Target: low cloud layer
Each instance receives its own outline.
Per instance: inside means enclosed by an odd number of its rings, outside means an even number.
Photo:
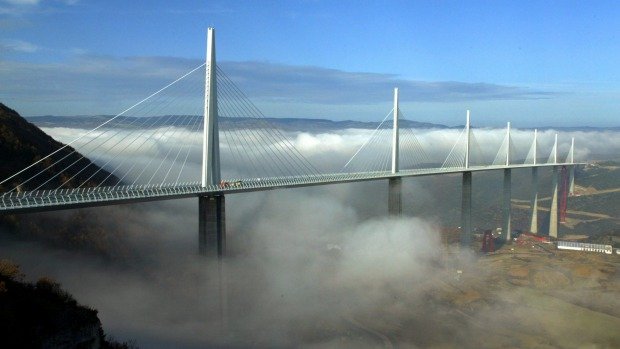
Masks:
[[[471,289],[454,281],[458,270],[464,270],[464,278],[485,278],[489,269],[478,268],[472,256],[444,254],[436,217],[406,217],[399,219],[386,217],[386,183],[382,181],[289,190],[228,195],[226,211],[229,257],[222,267],[197,256],[197,201],[193,199],[125,206],[89,209],[89,213],[100,216],[123,232],[116,238],[129,254],[119,253],[111,262],[83,253],[48,247],[41,243],[4,239],[0,245],[0,254],[19,263],[30,278],[47,275],[57,279],[81,302],[97,309],[107,331],[121,340],[135,339],[140,347],[175,347],[198,348],[208,346],[253,347],[289,347],[294,346],[367,348],[394,345],[416,347],[443,345],[448,347],[477,346],[489,326],[503,331],[513,320],[541,315],[519,304],[524,295],[511,292],[495,295],[500,301],[482,309],[472,308],[463,314],[460,303],[487,288]],[[339,167],[369,135],[369,130],[346,130],[340,132],[315,134],[305,133],[289,134],[296,147],[311,160],[328,167]],[[127,160],[140,162],[153,156],[158,159],[182,138],[152,143],[147,149],[134,148],[129,157],[108,147],[110,166]],[[448,151],[458,130],[420,130],[416,133],[422,144],[430,144],[429,153],[435,157]],[[620,149],[615,133],[573,133],[584,155],[612,147]],[[426,205],[442,198],[432,186],[406,181],[405,201]],[[478,137],[498,147],[504,130],[476,130]],[[77,130],[54,128],[45,130],[61,141],[74,138]],[[250,168],[242,163],[226,162],[225,170],[251,177]],[[540,133],[540,151],[549,152],[554,131]],[[515,338],[503,333],[492,338],[500,346],[515,345]],[[532,132],[515,130],[515,142],[530,144]],[[198,174],[200,149],[196,148],[192,156],[193,171]],[[454,303],[441,301],[442,293],[456,294]],[[444,192],[450,178],[438,184]],[[567,135],[562,137],[562,150],[566,150]],[[578,343],[589,344],[589,338]]]
[[[86,134],[86,130],[79,130],[68,128],[44,128],[45,132],[65,143],[71,142],[78,135],[85,135],[74,146],[80,152],[124,179],[126,183],[147,184],[199,181],[202,159],[202,133],[180,128],[167,127],[149,130],[146,134],[126,131],[102,131]],[[314,133],[296,132],[286,134],[293,146],[321,173],[331,173],[387,170],[390,164],[391,148],[391,130],[385,130],[376,141],[367,145],[360,151],[346,168],[344,166],[368,140],[373,134],[372,130],[352,129],[327,133]],[[257,130],[251,133],[239,130],[222,132],[220,141],[223,178],[258,178],[289,175],[302,175],[313,174],[304,169],[290,164],[298,157],[280,143],[283,139],[273,137],[265,131]],[[555,134],[559,133],[558,162],[567,161],[571,139],[575,137],[575,161],[580,162],[620,153],[620,139],[615,131],[589,132],[558,132],[554,130],[545,130],[538,133],[538,162],[546,162],[550,157]],[[441,166],[450,152],[460,151],[453,149],[461,131],[457,129],[415,129],[401,132],[401,168],[406,169]],[[499,152],[505,136],[505,129],[473,129],[471,160],[474,165],[492,164],[497,156],[504,158]],[[524,163],[533,142],[533,131],[512,129],[511,155],[513,163]],[[457,147],[463,154],[465,145],[463,136]],[[416,138],[420,147],[412,143],[412,133]],[[244,137],[249,139],[240,143]]]

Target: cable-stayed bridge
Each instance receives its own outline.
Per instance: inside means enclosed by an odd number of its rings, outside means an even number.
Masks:
[[[402,212],[401,178],[409,177],[461,173],[463,177],[461,242],[468,245],[471,233],[471,181],[473,172],[499,170],[504,172],[503,208],[504,212],[504,230],[510,239],[511,169],[532,168],[532,208],[531,231],[537,233],[538,167],[553,168],[553,195],[549,235],[557,237],[558,170],[564,165],[570,169],[570,187],[573,188],[575,160],[573,139],[565,158],[560,158],[557,133],[549,153],[539,151],[539,136],[535,130],[528,144],[515,144],[509,122],[502,142],[494,149],[480,145],[476,129],[471,126],[468,110],[465,127],[452,139],[453,146],[439,158],[428,151],[435,145],[424,144],[416,135],[413,129],[398,126],[405,117],[399,105],[398,89],[394,90],[393,107],[344,164],[338,168],[329,167],[311,160],[296,145],[290,134],[274,127],[216,62],[214,29],[208,29],[206,61],[117,115],[103,120],[101,124],[76,136],[61,147],[0,182],[5,191],[0,194],[0,213],[21,213],[193,197],[199,197],[199,244],[201,253],[222,256],[225,251],[225,194],[385,179],[389,181],[388,211],[396,216]]]

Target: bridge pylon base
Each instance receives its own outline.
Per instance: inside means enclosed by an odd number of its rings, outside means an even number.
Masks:
[[[199,254],[204,256],[222,258],[225,256],[226,246],[225,208],[225,199],[224,195],[216,195],[212,196],[199,196]]]
[[[463,172],[462,183],[462,194],[461,217],[461,222],[460,243],[462,247],[469,247],[471,243],[472,227],[472,218],[471,214],[472,206],[472,172],[468,171]]]
[[[549,237],[558,238],[558,193],[559,169],[557,165],[552,168],[552,200],[550,210],[549,233]]]
[[[388,205],[388,212],[390,216],[402,216],[402,178],[399,177],[389,178]]]
[[[538,233],[538,168],[533,166],[532,171],[531,198],[530,208],[531,212],[530,228],[530,232],[536,234]]]
[[[505,241],[511,241],[511,229],[512,231],[511,221],[511,169],[504,169],[503,192],[503,219],[502,226],[503,234],[505,234]]]

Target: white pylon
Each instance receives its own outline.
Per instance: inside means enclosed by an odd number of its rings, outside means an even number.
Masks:
[[[210,185],[217,185],[220,180],[219,132],[217,116],[218,115],[217,104],[216,67],[215,42],[215,32],[214,28],[208,28],[207,39],[205,84],[204,107],[203,155],[202,170],[202,187],[206,187]]]
[[[398,88],[394,88],[394,97],[393,120],[393,128],[392,151],[392,164],[391,173],[397,173],[399,170],[399,124],[398,126],[399,112]]]

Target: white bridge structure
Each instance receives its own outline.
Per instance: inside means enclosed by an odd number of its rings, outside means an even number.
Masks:
[[[476,163],[472,158],[477,145],[468,110],[465,127],[444,160],[429,160],[411,128],[398,127],[402,118],[398,89],[394,88],[394,106],[368,139],[338,172],[321,171],[299,151],[283,132],[274,127],[216,63],[214,29],[209,28],[207,36],[207,55],[204,63],[126,110],[86,132],[64,146],[0,182],[6,190],[0,194],[0,213],[9,214],[197,197],[199,201],[199,252],[204,255],[223,257],[226,250],[225,195],[238,193],[365,181],[388,180],[388,210],[390,215],[400,215],[402,211],[402,178],[462,173],[461,244],[469,245],[472,232],[472,173],[483,171],[503,171],[503,230],[510,240],[511,224],[511,174],[513,169],[532,168],[531,222],[530,232],[538,233],[538,169],[549,166],[553,172],[552,203],[548,235],[557,238],[558,226],[558,171],[565,165],[569,171],[571,193],[574,187],[574,168],[583,164],[574,161],[574,138],[564,161],[558,155],[557,133],[550,154],[541,159],[538,149],[538,135],[535,130],[527,156],[516,159],[509,122],[504,139],[491,163]],[[185,94],[172,90],[183,81],[204,71],[204,79],[199,92],[204,88],[203,110],[190,113],[162,114],[166,106],[178,106]],[[160,158],[115,161],[115,157],[136,149],[152,149],[157,142],[168,145],[167,149],[159,149]],[[224,157],[231,163],[244,163],[254,176],[239,177],[239,173],[227,173],[222,163]],[[201,144],[202,161],[199,174],[190,172],[191,154],[197,153],[196,143]],[[85,178],[92,164],[85,156],[93,159],[101,168]],[[140,117],[136,111],[150,102],[152,107],[141,110],[146,115],[166,115],[159,117]],[[191,144],[190,137],[199,133],[202,138]],[[93,186],[94,177],[100,178],[99,183]],[[67,174],[69,169],[75,173],[71,178]]]

